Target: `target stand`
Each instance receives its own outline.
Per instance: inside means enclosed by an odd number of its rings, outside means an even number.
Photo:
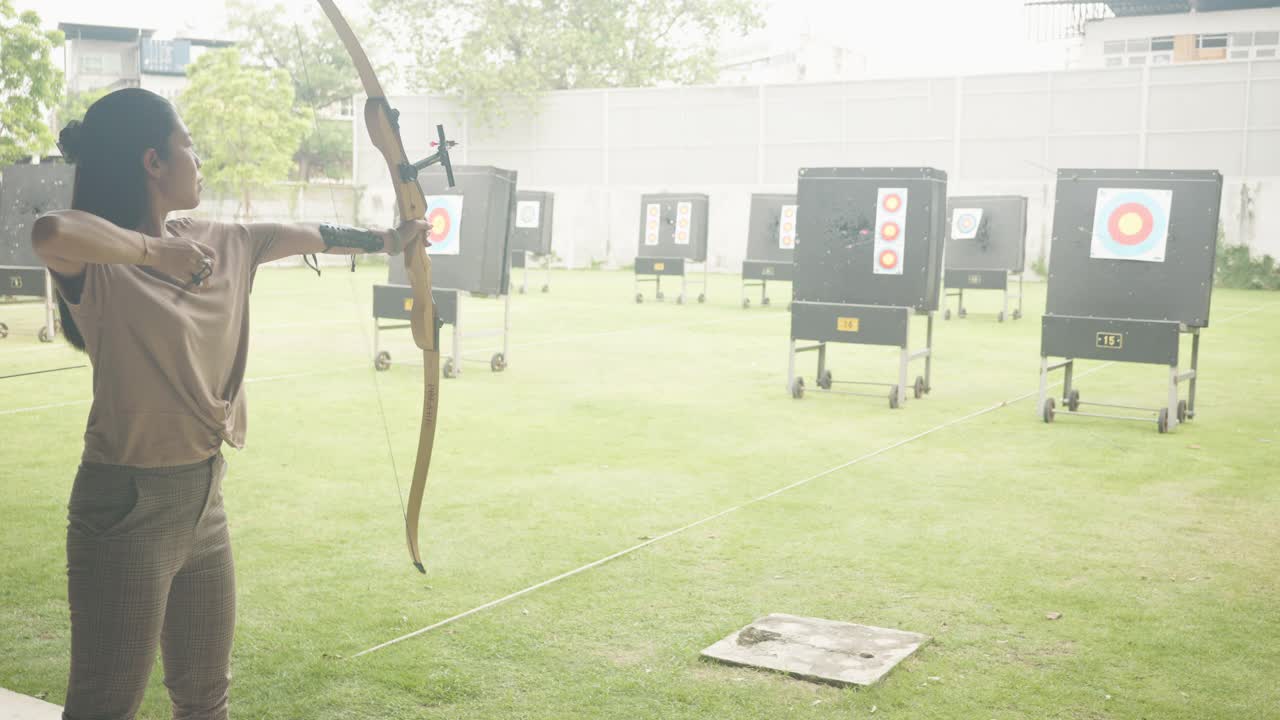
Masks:
[[[1207,327],[1215,261],[1222,179],[1217,171],[1119,170],[1060,170],[1058,176],[1047,305],[1042,327],[1038,415],[1048,424],[1063,414],[1154,423],[1163,434],[1194,418],[1201,330]],[[1152,408],[1082,399],[1073,377],[1077,359],[1153,364],[1167,367],[1166,390],[1160,406]],[[1063,370],[1061,406],[1049,393],[1050,373]],[[1179,370],[1182,336],[1190,335],[1190,369]],[[1118,410],[1124,413],[1084,411],[1082,407]],[[1180,399],[1180,387],[1187,385],[1187,399]]]
[[[707,237],[709,200],[706,194],[648,194],[641,197],[639,249],[635,262],[634,286],[636,303],[643,303],[642,284],[654,284],[654,298],[660,301],[666,299],[661,286],[663,277],[680,277],[680,290],[676,300],[677,304],[684,304],[690,297],[690,287],[698,288],[697,303],[706,302],[707,272]],[[701,280],[689,280],[690,271],[701,270]]]
[[[479,360],[475,354],[464,354],[466,340],[499,337],[501,349],[482,358],[493,372],[505,371],[509,364],[510,302],[510,239],[516,211],[516,172],[487,166],[457,166],[452,169],[457,187],[450,187],[444,171],[423,172],[420,179],[427,202],[426,220],[431,226],[428,237],[433,285],[432,298],[436,306],[437,326],[452,325],[452,347],[442,366],[443,377],[454,378],[462,373],[463,362]],[[373,286],[374,344],[374,365],[379,371],[391,368],[391,352],[381,349],[380,332],[408,327],[413,296],[403,264],[392,261],[387,284]],[[500,298],[502,302],[502,327],[473,330],[463,324],[464,298]],[[380,324],[381,319],[399,322]]]
[[[949,298],[957,298],[957,316],[962,319],[969,315],[963,301],[966,290],[998,290],[1002,292],[1002,309],[995,315],[998,322],[1022,318],[1023,280],[1027,224],[1027,198],[1019,196],[968,196],[948,198],[948,229],[944,276],[944,306]],[[1016,294],[1010,292],[1010,276],[1017,277]],[[953,314],[947,306],[943,313],[943,320],[950,320]],[[1010,300],[1016,300],[1016,306],[1010,311]]]
[[[51,343],[61,330],[52,280],[42,262],[31,247],[31,232],[35,219],[44,212],[70,208],[75,167],[58,162],[37,164],[19,164],[6,167],[0,187],[0,297],[32,298],[43,305],[44,323],[36,335],[41,342]],[[8,325],[0,319],[0,340],[9,335]]]
[[[517,195],[517,208],[511,239],[511,268],[520,268],[522,272],[518,293],[525,294],[528,289],[530,260],[540,261],[544,279],[540,292],[547,293],[550,289],[552,252],[551,248],[554,205],[554,193],[526,190],[518,190]]]
[[[796,195],[780,194],[752,194],[751,203],[746,258],[743,262],[741,304],[744,309],[750,307],[749,289],[760,288],[760,305],[767,306],[771,303],[767,289],[768,281],[789,281],[793,280],[794,251],[797,235],[797,211],[798,207]]]
[[[909,396],[919,399],[930,393],[933,352],[933,322],[940,292],[945,213],[946,173],[932,168],[812,168],[799,170],[799,236],[805,240],[796,246],[787,388],[794,399],[803,398],[807,386],[796,370],[797,354],[811,351],[817,354],[816,388],[824,392],[881,398],[887,395],[865,389],[875,387],[886,389],[890,408],[902,408]],[[897,382],[836,381],[827,363],[827,345],[831,342],[898,347]],[[909,343],[911,320],[919,314],[927,318],[925,347],[913,351]],[[911,363],[923,360],[923,374],[908,382]]]

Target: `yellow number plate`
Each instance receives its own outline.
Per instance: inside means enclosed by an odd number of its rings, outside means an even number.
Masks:
[[[1123,345],[1123,333],[1100,332],[1096,334],[1096,347],[1106,349],[1122,349]]]
[[[653,267],[655,271],[661,271],[665,270],[665,263],[658,262],[660,263],[655,263]]]
[[[969,281],[971,285],[980,285],[982,282],[982,276],[978,274],[970,274],[969,277]]]
[[[413,309],[413,298],[409,297],[404,300],[404,309],[407,313]]]
[[[841,332],[858,332],[860,325],[860,318],[841,317],[837,317],[837,330]]]

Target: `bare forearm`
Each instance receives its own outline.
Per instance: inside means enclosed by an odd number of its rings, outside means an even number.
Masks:
[[[123,228],[94,214],[76,210],[49,212],[37,219],[32,230],[32,246],[36,253],[52,268],[59,271],[76,271],[85,264],[145,264],[152,241],[158,241],[137,231]]]

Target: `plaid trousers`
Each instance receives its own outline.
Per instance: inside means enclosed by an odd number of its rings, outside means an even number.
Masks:
[[[90,463],[81,464],[71,493],[67,539],[68,592],[71,620],[71,665],[63,720],[128,720],[134,717],[142,702],[158,649],[163,654],[164,682],[171,698],[174,720],[219,720],[227,718],[230,656],[235,618],[235,587],[232,554],[220,487],[227,465],[220,454],[197,464],[166,468],[138,468]]]

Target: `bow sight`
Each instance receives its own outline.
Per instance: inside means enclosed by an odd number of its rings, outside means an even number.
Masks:
[[[455,141],[447,140],[443,126],[438,124],[437,128],[438,140],[431,143],[432,147],[438,148],[435,153],[416,163],[402,163],[398,167],[402,182],[409,182],[417,180],[420,170],[435,164],[441,164],[446,174],[448,187],[455,187],[455,182],[449,149],[457,145]],[[398,121],[398,111],[393,111],[393,119]]]

